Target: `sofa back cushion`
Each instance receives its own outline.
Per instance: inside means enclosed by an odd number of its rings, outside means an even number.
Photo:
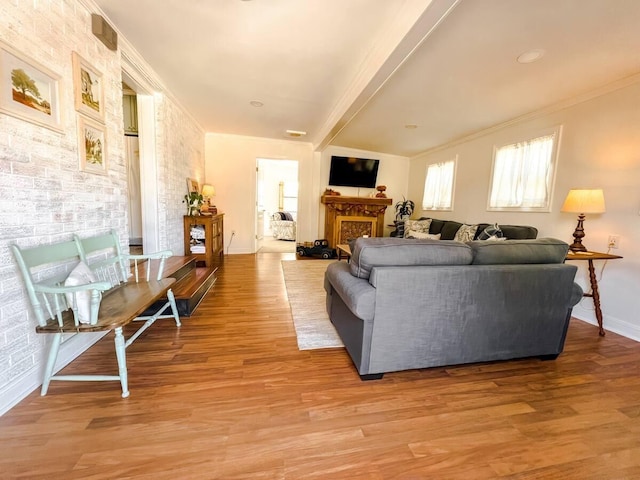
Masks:
[[[360,278],[369,279],[373,267],[390,266],[463,265],[471,264],[473,257],[471,248],[466,244],[459,242],[425,239],[415,239],[384,237],[358,238],[355,242],[350,261],[350,270],[352,275]]]
[[[525,264],[553,264],[564,263],[568,250],[568,244],[560,240],[552,238],[541,238],[543,239],[511,240],[507,240],[499,242],[493,241],[475,241],[467,242],[473,253],[473,259],[472,264],[477,265]]]

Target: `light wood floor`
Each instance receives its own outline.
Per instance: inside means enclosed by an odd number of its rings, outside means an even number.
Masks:
[[[118,383],[53,383],[46,398],[35,392],[0,419],[0,478],[38,479],[460,479],[640,479],[640,344],[611,333],[599,338],[596,327],[572,320],[565,351],[556,361],[543,362],[536,359],[387,374],[381,381],[361,382],[343,349],[298,351],[280,267],[281,254],[228,256],[216,288],[179,330],[169,321],[152,326],[128,351],[131,397],[121,400]],[[116,369],[111,335],[67,367],[67,371]]]

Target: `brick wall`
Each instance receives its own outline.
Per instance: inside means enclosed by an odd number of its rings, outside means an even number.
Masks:
[[[116,228],[124,243],[127,237],[127,178],[123,129],[120,51],[109,51],[91,32],[91,12],[83,5],[91,5],[87,0],[46,0],[35,2],[0,2],[0,39],[61,77],[62,133],[0,113],[0,414],[40,384],[45,355],[46,336],[34,334],[35,321],[29,309],[23,286],[8,245],[14,243],[24,246],[54,242],[69,239],[73,233],[88,236]],[[156,104],[158,179],[142,179],[159,183],[160,246],[182,254],[182,197],[186,191],[185,177],[200,177],[204,168],[204,133],[188,114],[167,95],[158,95]],[[80,172],[77,127],[78,114],[74,107],[72,65],[73,50],[85,58],[103,77],[108,175]],[[73,340],[60,355],[71,360],[96,339],[87,342]]]

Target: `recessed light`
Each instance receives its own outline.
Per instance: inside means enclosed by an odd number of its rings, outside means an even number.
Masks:
[[[416,124],[406,124],[404,127],[404,128],[409,129],[417,129],[418,127],[418,125]]]
[[[295,138],[303,136],[307,134],[307,132],[303,131],[290,130],[286,130],[286,132],[287,136],[291,137],[295,137]]]
[[[535,49],[524,52],[517,57],[517,62],[523,64],[533,63],[533,62],[537,61],[543,57],[545,53],[545,51],[541,49]]]
[[[249,102],[251,106],[256,107],[262,107],[264,105],[263,102],[258,101],[254,100]]]

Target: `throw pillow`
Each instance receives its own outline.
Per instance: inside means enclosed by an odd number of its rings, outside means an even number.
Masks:
[[[478,227],[478,225],[471,225],[463,224],[458,230],[455,235],[453,240],[455,241],[466,242],[474,240],[475,235]]]
[[[415,231],[411,230],[411,232],[410,230],[405,238],[422,239],[429,239],[440,240],[441,236],[441,234],[432,234]]]
[[[503,241],[508,239],[505,237],[491,236],[484,241]]]
[[[407,238],[408,232],[411,231],[425,233],[429,233],[431,223],[432,219],[426,219],[424,220],[406,220],[404,223],[404,238]]]
[[[502,231],[497,223],[485,228],[478,236],[477,240],[486,240],[498,238],[502,238],[504,236]]]
[[[90,323],[90,313],[91,291],[82,291],[80,292],[66,294],[67,304],[71,307],[75,306],[77,318],[80,323],[86,324]],[[65,286],[76,286],[89,284],[97,281],[96,276],[84,262],[79,262],[76,266],[70,273],[64,283]]]

